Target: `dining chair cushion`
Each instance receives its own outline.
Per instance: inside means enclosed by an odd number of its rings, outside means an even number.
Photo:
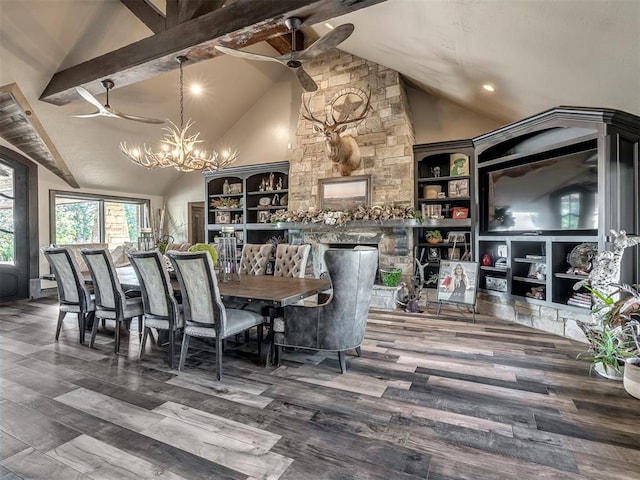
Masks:
[[[142,297],[137,297],[133,298],[125,297],[125,302],[124,307],[121,313],[115,310],[107,310],[99,309],[100,311],[99,318],[111,319],[122,318],[126,318],[124,319],[135,317],[143,314]]]
[[[276,250],[275,259],[274,276],[294,277],[303,278],[306,272],[306,265],[310,250],[310,244],[300,245],[279,244]]]
[[[263,318],[260,314],[246,310],[232,309],[226,309],[227,325],[226,336],[231,336],[242,332],[263,322]],[[215,338],[217,335],[216,330],[209,325],[204,325],[193,322],[187,322],[185,329],[186,333],[191,336]]]
[[[270,257],[273,248],[271,244],[245,244],[242,250],[239,273],[241,274],[256,275],[265,275],[266,271],[266,267]]]

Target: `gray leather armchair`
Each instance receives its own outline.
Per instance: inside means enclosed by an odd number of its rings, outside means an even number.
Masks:
[[[370,301],[377,268],[378,256],[377,249],[362,247],[358,249],[328,249],[325,253],[324,258],[332,285],[332,294],[326,303],[315,306],[285,306],[283,322],[274,321],[274,343],[279,351],[283,347],[296,347],[338,352],[341,372],[346,373],[345,351],[355,349],[359,355],[359,349],[364,337]]]

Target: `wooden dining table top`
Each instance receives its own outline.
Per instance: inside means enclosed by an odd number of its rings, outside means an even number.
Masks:
[[[277,306],[284,306],[293,304],[303,299],[329,289],[331,285],[328,279],[305,278],[246,275],[239,275],[239,280],[231,280],[225,283],[218,279],[218,286],[223,299],[237,300],[249,303],[254,301]],[[132,266],[116,268],[122,288],[127,290],[140,288],[138,279]],[[179,291],[179,286],[176,279],[172,277],[172,284],[175,291]]]

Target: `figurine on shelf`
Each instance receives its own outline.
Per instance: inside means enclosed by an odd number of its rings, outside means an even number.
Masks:
[[[273,191],[275,187],[274,180],[274,174],[270,172],[269,177],[268,186],[268,190]]]
[[[230,188],[229,184],[228,179],[225,179],[223,185],[223,194],[229,194],[229,190]]]
[[[433,177],[438,178],[441,176],[441,170],[439,166],[436,166],[431,168],[431,172]]]
[[[282,176],[279,176],[276,188],[278,190],[282,190],[283,188],[283,180]]]
[[[263,178],[259,187],[259,191],[261,192],[265,191],[266,186],[266,182],[264,178]]]

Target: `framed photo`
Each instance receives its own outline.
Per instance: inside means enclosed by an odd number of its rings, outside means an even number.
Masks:
[[[230,212],[216,212],[215,215],[215,223],[218,224],[227,224],[231,223]]]
[[[501,292],[507,292],[507,282],[506,278],[499,277],[485,276],[485,289]]]
[[[270,211],[258,211],[257,214],[257,219],[258,223],[269,223],[270,221],[271,215]]]
[[[229,194],[238,194],[242,193],[242,183],[231,183],[233,184],[229,184]]]
[[[462,179],[458,180],[450,180],[448,183],[448,195],[450,198],[467,197],[469,196],[469,179]]]
[[[531,263],[527,277],[541,280],[546,280],[546,263]]]
[[[448,248],[448,259],[453,261],[458,260],[460,260],[460,248],[456,247],[454,248]]]
[[[468,218],[468,208],[464,207],[454,207],[452,210],[452,218],[455,219],[464,219]]]
[[[466,233],[464,232],[449,232],[447,236],[447,243],[465,243],[466,241]]]
[[[442,261],[440,265],[437,296],[438,301],[442,301],[474,305],[476,302],[478,262],[449,261]]]
[[[361,205],[370,206],[372,194],[372,175],[364,175],[362,176],[355,176],[332,178],[319,179],[318,192],[319,197],[320,209],[324,209],[341,211],[353,209]]]
[[[469,176],[469,158],[467,155],[459,153],[455,153],[450,155],[450,176],[454,177],[457,176]]]
[[[438,247],[429,247],[428,252],[428,260],[431,262],[435,262],[440,260],[441,259],[441,255],[440,250]]]

